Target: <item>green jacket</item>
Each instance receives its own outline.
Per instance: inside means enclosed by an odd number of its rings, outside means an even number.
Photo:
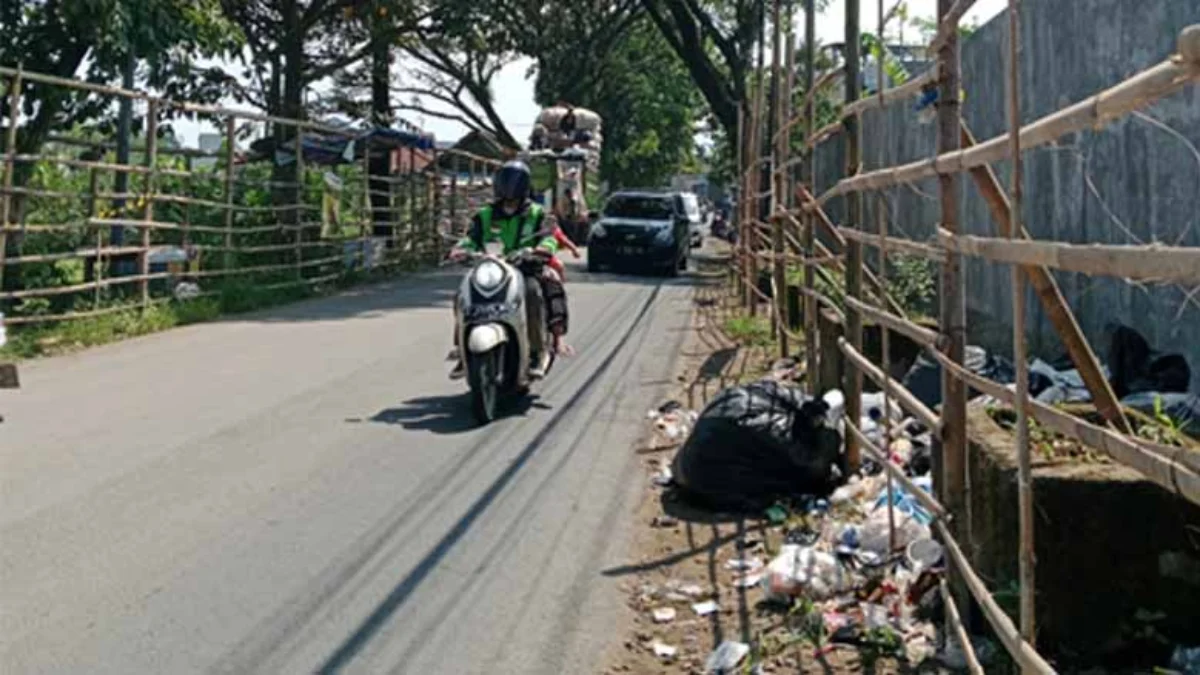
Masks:
[[[459,241],[458,246],[467,250],[482,251],[488,243],[499,241],[503,245],[503,254],[508,254],[521,248],[541,248],[553,253],[557,252],[558,244],[551,230],[546,228],[546,215],[542,206],[534,202],[530,202],[523,211],[508,217],[504,217],[494,210],[494,205],[485,206],[473,217],[468,235]]]

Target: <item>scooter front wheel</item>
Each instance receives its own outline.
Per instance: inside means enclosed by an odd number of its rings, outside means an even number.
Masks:
[[[468,379],[471,393],[473,414],[479,424],[485,425],[495,420],[498,407],[500,373],[502,372],[501,354],[503,350],[502,344],[485,353],[471,356],[468,365]]]

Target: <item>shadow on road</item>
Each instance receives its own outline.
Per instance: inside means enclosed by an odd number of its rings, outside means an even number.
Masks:
[[[367,419],[351,418],[346,421],[353,423],[368,422],[400,426],[407,430],[429,432],[448,435],[464,433],[478,428],[478,424],[474,421],[467,393],[451,395],[423,397],[407,400],[398,407],[385,409]],[[514,401],[510,401],[500,410],[501,418],[512,416],[522,416],[534,409],[547,410],[551,407],[538,401],[537,396],[526,396]]]

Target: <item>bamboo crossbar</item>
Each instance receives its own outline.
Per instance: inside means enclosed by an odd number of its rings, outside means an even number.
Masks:
[[[1027,412],[1042,425],[1088,446],[1103,451],[1116,461],[1138,472],[1161,487],[1196,504],[1200,504],[1200,476],[1186,465],[1176,461],[1163,450],[1150,450],[1141,442],[1132,440],[1113,431],[1087,422],[1032,399],[1027,399]],[[1015,394],[1006,387],[974,373],[955,363],[942,353],[930,352],[941,364],[970,386],[1009,405],[1014,405]]]
[[[19,73],[23,79],[49,85],[90,92],[102,95],[158,103],[161,109],[169,109],[221,117],[233,117],[244,120],[275,124],[291,127],[317,131],[327,134],[343,137],[353,137],[355,133],[346,129],[322,125],[317,123],[273,116],[242,109],[233,109],[220,106],[177,101],[163,98],[145,92],[50,75],[0,66],[0,76],[13,77]]]
[[[936,434],[941,427],[941,419],[918,399],[912,392],[890,378],[885,378],[883,371],[878,368],[864,355],[859,352],[843,337],[838,337],[838,346],[846,357],[865,374],[873,380],[881,387],[885,386],[885,381],[890,380],[891,392],[896,400],[928,428]]]
[[[298,262],[292,262],[277,264],[229,268],[225,269],[205,270],[187,273],[186,276],[197,277],[214,277],[243,274],[248,274],[304,268],[330,264],[344,260],[346,256],[338,255],[324,258]],[[362,253],[356,251],[353,255],[358,256]],[[289,250],[295,245],[288,245]]]
[[[44,263],[70,259],[100,258],[134,254],[142,252],[142,247],[107,247],[98,249],[95,248],[56,253],[28,255],[6,258],[6,264]]]
[[[929,70],[897,87],[891,88],[886,88],[879,94],[857,100],[845,106],[842,113],[842,118],[854,115],[859,115],[870,110],[880,108],[897,101],[917,95],[927,86],[936,82],[940,76],[939,66],[935,63]]]
[[[993,261],[1019,265],[1031,265],[1091,275],[1097,275],[1162,282],[1200,282],[1200,247],[1173,247],[1156,243],[1147,245],[1122,245],[1076,244],[1003,238],[989,238],[966,235],[955,236],[939,228],[939,244],[953,251]]]
[[[135,229],[151,230],[186,231],[201,233],[225,233],[225,229],[220,227],[212,226],[184,225],[185,224],[148,220],[139,220],[124,218],[88,218],[86,224],[91,226],[112,227],[125,227]]]
[[[1091,97],[1023,126],[1020,131],[1020,146],[1023,152],[1053,142],[1063,135],[1091,127],[1099,127],[1114,119],[1121,117],[1153,101],[1171,94],[1200,78],[1200,62],[1186,61],[1177,56],[1167,60]],[[975,146],[938,155],[932,158],[860,174],[843,179],[817,199],[817,204],[823,204],[833,197],[863,190],[875,190],[937,176],[959,173],[1006,158],[1009,134],[1001,134]]]
[[[904,335],[923,347],[935,350],[940,338],[938,333],[894,314],[882,310],[872,305],[853,298],[846,298],[847,303],[870,319],[891,330]]]
[[[919,487],[898,467],[890,460],[889,455],[866,435],[857,425],[861,422],[852,420],[848,417],[843,416],[846,428],[854,434],[868,454],[929,512],[939,519],[949,519],[952,515],[927,492]]]
[[[969,635],[964,625],[954,599],[944,578],[939,581],[938,589],[945,609],[945,618],[955,638],[961,647],[964,655],[968,672],[972,675],[986,675],[979,661]]]
[[[970,565],[966,556],[943,522],[935,520],[933,525],[948,557],[961,576],[966,587],[977,602],[996,635],[1014,660],[1022,668],[1022,672],[1052,675],[1057,672],[1037,653],[1035,649],[1021,638],[1018,630],[1004,611],[996,602],[984,583]]]
[[[151,273],[108,278],[79,284],[19,290],[0,292],[0,299],[20,299],[32,297],[46,297],[66,294],[135,282],[141,282],[167,278],[174,275],[168,273]]]
[[[939,248],[918,242],[902,238],[889,236],[886,241],[886,248],[940,262],[945,259],[945,251]],[[881,238],[877,235],[843,226],[838,226],[837,231],[848,240],[854,240],[866,245],[878,248],[882,246]]]
[[[807,92],[804,100],[797,110],[807,111],[809,101],[814,97],[816,93],[835,80],[842,72],[842,68],[835,68],[823,74],[813,86],[811,90]],[[806,113],[803,112],[790,118],[774,135],[772,139],[774,142],[780,136],[787,133],[797,125],[806,120]]]

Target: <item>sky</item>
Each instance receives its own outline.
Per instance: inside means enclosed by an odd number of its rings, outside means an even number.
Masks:
[[[496,110],[512,133],[522,140],[527,136],[540,110],[533,98],[533,78],[526,79],[526,74],[533,63],[532,59],[522,58],[506,66],[495,77],[493,87],[496,95]],[[827,10],[817,17],[816,28],[818,40],[823,43],[844,42],[845,0],[833,0]],[[405,118],[434,135],[440,141],[453,141],[469,131],[459,123],[405,112]],[[983,24],[1007,7],[1007,0],[978,0],[964,18],[964,22]],[[199,133],[218,131],[213,127],[204,123],[180,121],[173,124],[177,134],[185,146],[196,146]],[[878,0],[860,0],[860,18],[862,30],[874,32],[879,21]],[[907,0],[910,17],[932,17],[936,14],[937,0]],[[432,110],[450,112],[450,108],[437,102],[423,101],[423,105]],[[915,40],[917,29],[905,27],[905,42]],[[888,11],[896,0],[884,0],[884,12]],[[803,30],[803,16],[798,14],[799,33]]]

